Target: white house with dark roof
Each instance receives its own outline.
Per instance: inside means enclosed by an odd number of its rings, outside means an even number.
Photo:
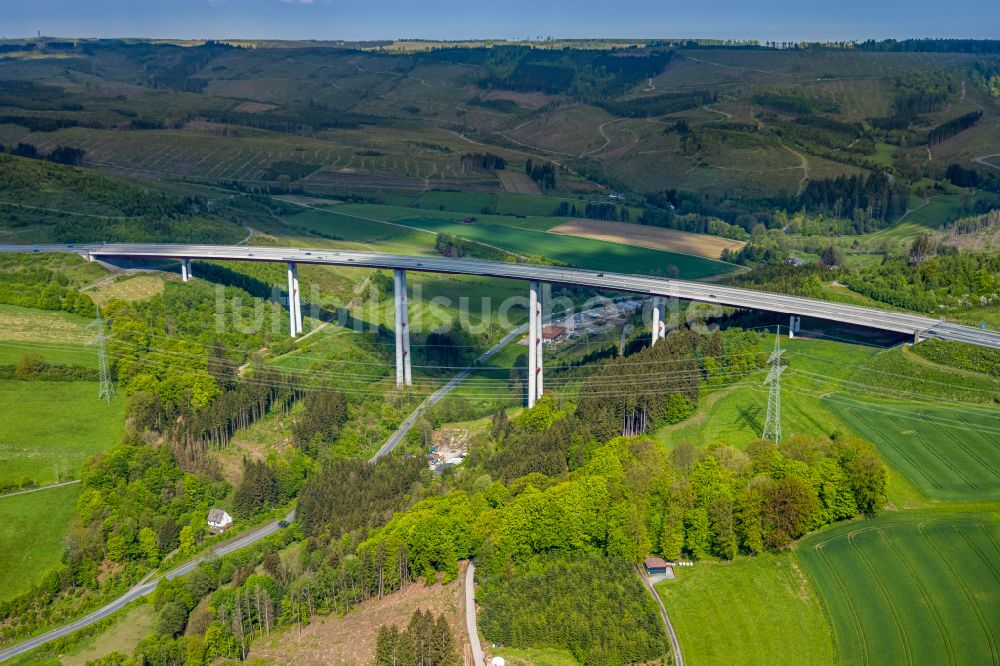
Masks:
[[[214,508],[209,511],[207,519],[208,525],[211,531],[218,532],[225,530],[233,524],[233,519],[226,511],[218,508]]]

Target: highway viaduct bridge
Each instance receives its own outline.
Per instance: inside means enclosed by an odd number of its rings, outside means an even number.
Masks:
[[[922,338],[936,338],[1000,349],[1000,332],[961,325],[923,316],[699,282],[603,272],[573,268],[497,262],[458,258],[412,256],[325,249],[169,244],[97,244],[91,245],[0,245],[0,252],[52,252],[77,253],[91,260],[119,258],[180,260],[183,280],[191,278],[191,260],[271,262],[287,264],[290,331],[292,337],[303,332],[298,277],[298,264],[350,266],[390,270],[394,271],[396,374],[398,386],[411,385],[406,277],[407,271],[495,277],[529,282],[529,370],[528,404],[532,406],[543,393],[541,283],[550,283],[645,295],[653,299],[652,344],[663,334],[663,301],[672,298],[790,315],[793,329],[797,317],[803,316],[909,335],[916,341]]]

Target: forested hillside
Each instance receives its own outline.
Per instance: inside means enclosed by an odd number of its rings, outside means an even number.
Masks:
[[[616,211],[667,226],[710,226],[785,228],[782,218],[804,211],[837,233],[864,234],[891,226],[913,206],[908,197],[950,192],[949,185],[998,191],[1000,178],[993,159],[1000,148],[995,88],[998,53],[990,40],[923,40],[825,44],[725,43],[661,40],[608,43],[442,45],[422,51],[372,49],[364,44],[275,45],[213,42],[185,46],[109,40],[81,41],[48,49],[43,41],[12,42],[1,52],[6,74],[0,82],[0,146],[22,163],[23,178],[7,174],[0,195],[10,202],[36,206],[42,192],[25,191],[24,184],[41,179],[80,193],[90,215],[157,218],[144,226],[92,216],[87,235],[63,221],[57,239],[161,239],[167,217],[175,230],[200,240],[227,234],[201,197],[170,197],[138,186],[86,177],[64,165],[80,166],[157,181],[177,181],[242,191],[407,200],[422,191],[542,193],[572,198],[566,209],[598,213],[612,191],[644,214]],[[46,208],[69,209],[67,197],[46,190]],[[135,94],[123,103],[104,92],[131,85]],[[12,210],[21,227],[40,211]],[[522,170],[533,184],[519,182]]]
[[[57,243],[96,242],[113,240],[135,242],[186,239],[196,242],[232,242],[246,234],[239,226],[211,213],[204,198],[168,193],[140,182],[107,176],[93,171],[0,154],[0,230],[22,241],[38,238]]]

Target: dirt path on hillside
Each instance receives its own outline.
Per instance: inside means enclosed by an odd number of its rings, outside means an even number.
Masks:
[[[581,153],[579,157],[583,157],[594,154],[603,150],[609,146],[611,142],[611,137],[604,131],[606,126],[625,120],[624,118],[618,118],[616,119],[606,121],[598,126],[598,131],[604,139],[604,144],[591,150]]]
[[[808,160],[805,155],[797,151],[786,144],[782,143],[782,147],[789,152],[796,156],[800,159],[800,167],[803,172],[803,176],[800,180],[798,186],[797,195],[800,195],[804,189],[809,179],[809,167]]]
[[[1000,157],[1000,152],[995,154],[985,155],[974,158],[972,161],[978,164],[988,167],[1000,170],[1000,166],[993,164],[988,160],[995,158]]]
[[[703,109],[712,113],[718,114],[722,116],[722,117],[713,122],[722,122],[731,119],[734,115],[727,112],[711,108],[711,105],[703,105]]]

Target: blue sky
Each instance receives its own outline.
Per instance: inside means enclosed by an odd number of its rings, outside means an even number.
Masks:
[[[325,39],[385,39],[411,37],[434,39],[557,37],[687,37],[752,38],[764,40],[830,40],[896,37],[953,37],[1000,38],[1000,0],[951,0],[947,2],[920,0],[680,0],[145,0],[0,0],[0,35],[10,38],[36,35],[100,37],[119,37]]]

